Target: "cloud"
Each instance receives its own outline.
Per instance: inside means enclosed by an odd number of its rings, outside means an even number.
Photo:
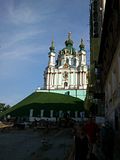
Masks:
[[[37,37],[38,35],[39,37],[41,33],[42,34],[46,32],[44,29],[39,30],[33,27],[32,28],[28,28],[20,30],[18,28],[15,32],[14,30],[10,32],[10,31],[7,32],[6,30],[6,33],[1,33],[3,38],[2,37],[1,44],[2,49],[5,49],[10,47],[18,43],[20,43],[20,41],[27,40],[32,38],[36,36]]]
[[[3,19],[1,19],[5,22],[6,20],[7,22],[15,25],[30,24],[39,23],[44,20],[45,20],[53,14],[55,14],[54,13],[59,5],[60,2],[56,2],[56,0],[51,0],[49,1],[47,0],[46,3],[42,0],[38,1],[40,0],[33,1],[35,0],[19,0],[21,1],[15,0],[7,0],[4,2],[2,2],[2,4],[0,8],[1,9],[1,13],[3,17]]]

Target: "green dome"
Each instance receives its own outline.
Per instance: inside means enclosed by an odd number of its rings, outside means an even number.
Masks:
[[[73,42],[71,38],[71,33],[69,31],[68,36],[68,40],[65,41],[65,45],[68,46],[73,46]]]
[[[85,46],[83,42],[83,39],[81,39],[81,44],[79,45],[80,49],[80,50],[84,50],[85,48]]]
[[[54,52],[55,48],[54,45],[54,41],[52,39],[51,46],[49,48],[51,52]]]
[[[72,54],[75,54],[76,51],[74,47],[73,49],[73,42],[71,38],[71,33],[69,32],[68,34],[68,38],[65,42],[66,47],[61,50],[64,51],[65,49],[70,50],[68,51]]]

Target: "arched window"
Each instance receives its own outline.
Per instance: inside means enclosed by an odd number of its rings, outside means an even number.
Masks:
[[[75,63],[72,65],[76,66],[76,60],[75,58],[73,63]]]
[[[68,65],[69,63],[69,59],[67,57],[66,62]]]
[[[64,88],[68,86],[68,83],[66,82],[64,82]]]

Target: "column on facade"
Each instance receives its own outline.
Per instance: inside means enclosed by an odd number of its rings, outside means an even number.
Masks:
[[[80,70],[80,87],[82,84],[82,72]]]
[[[83,88],[85,84],[85,72],[83,70]]]
[[[60,110],[59,112],[59,116],[61,119],[62,115],[62,110]]]
[[[69,88],[71,88],[71,72],[69,72],[69,77],[68,75],[69,79]]]
[[[75,71],[73,73],[73,80],[74,88],[76,84],[74,83],[76,82]]]
[[[62,73],[59,73],[62,71],[59,71],[58,75],[59,79],[58,77],[58,83],[59,81],[58,85],[62,87]]]
[[[55,85],[56,87],[54,88],[57,88],[58,82],[58,71],[55,71]]]
[[[78,116],[78,112],[76,110],[75,112],[75,118],[79,117]]]
[[[49,87],[49,73],[47,71],[47,80],[46,84],[47,86],[47,90]]]
[[[50,110],[50,118],[53,118],[53,110]]]
[[[71,85],[72,87],[74,83],[73,82],[73,72],[71,72],[70,77],[71,81]]]
[[[70,111],[67,111],[67,112],[70,117]]]
[[[52,73],[50,71],[50,89],[52,85]]]
[[[53,86],[55,86],[55,71],[53,74]]]
[[[50,89],[50,71],[48,74],[48,89]]]
[[[57,75],[58,73],[57,78],[57,85],[59,88],[60,82],[59,83],[60,78],[59,69],[58,72]]]
[[[56,90],[57,85],[56,81],[57,83],[57,75],[55,71],[54,80],[54,86]]]
[[[77,57],[76,62],[76,68],[79,64],[79,59]]]
[[[81,73],[81,85],[83,88],[83,70]]]
[[[29,117],[33,117],[33,109],[30,109],[30,113]]]
[[[78,73],[79,72],[75,71],[75,85],[77,88],[78,83],[77,79]]]
[[[86,72],[84,72],[84,84],[86,88]]]
[[[80,84],[80,72],[78,72],[77,75],[77,85],[79,88]]]
[[[40,117],[42,118],[44,115],[44,110],[41,110],[41,114]]]
[[[54,83],[53,84],[54,79],[54,75],[52,70],[51,77],[51,87],[52,87]]]

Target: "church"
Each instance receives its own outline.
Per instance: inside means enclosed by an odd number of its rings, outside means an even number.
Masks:
[[[51,92],[63,94],[71,95],[71,96],[79,98],[83,100],[85,99],[87,86],[88,81],[87,80],[87,72],[86,55],[85,46],[83,42],[83,39],[81,39],[81,42],[79,46],[80,49],[77,51],[73,46],[73,41],[71,37],[71,33],[69,31],[67,40],[65,42],[65,47],[59,51],[58,55],[55,51],[54,41],[52,41],[50,48],[49,47],[50,51],[48,54],[48,56],[49,62],[48,60],[48,65],[45,69],[44,74],[44,89],[37,89],[37,92]]]
[[[79,46],[79,51],[76,50],[73,46],[73,41],[71,38],[71,33],[68,33],[68,37],[66,41],[65,42],[65,48],[61,49],[58,54],[55,51],[54,41],[52,41],[48,55],[48,65],[45,69],[44,74],[44,85],[43,89],[38,88],[37,90],[9,109],[5,112],[0,114],[0,117],[11,115],[9,116],[13,117],[24,118],[29,120],[30,121],[34,121],[34,119],[40,120],[43,119],[47,119],[55,121],[56,117],[60,118],[67,114],[72,118],[76,119],[74,120],[78,120],[81,118],[81,114],[84,110],[85,112],[84,105],[84,100],[86,96],[87,83],[87,74],[86,55],[85,46],[82,39],[81,38],[81,42]]]

